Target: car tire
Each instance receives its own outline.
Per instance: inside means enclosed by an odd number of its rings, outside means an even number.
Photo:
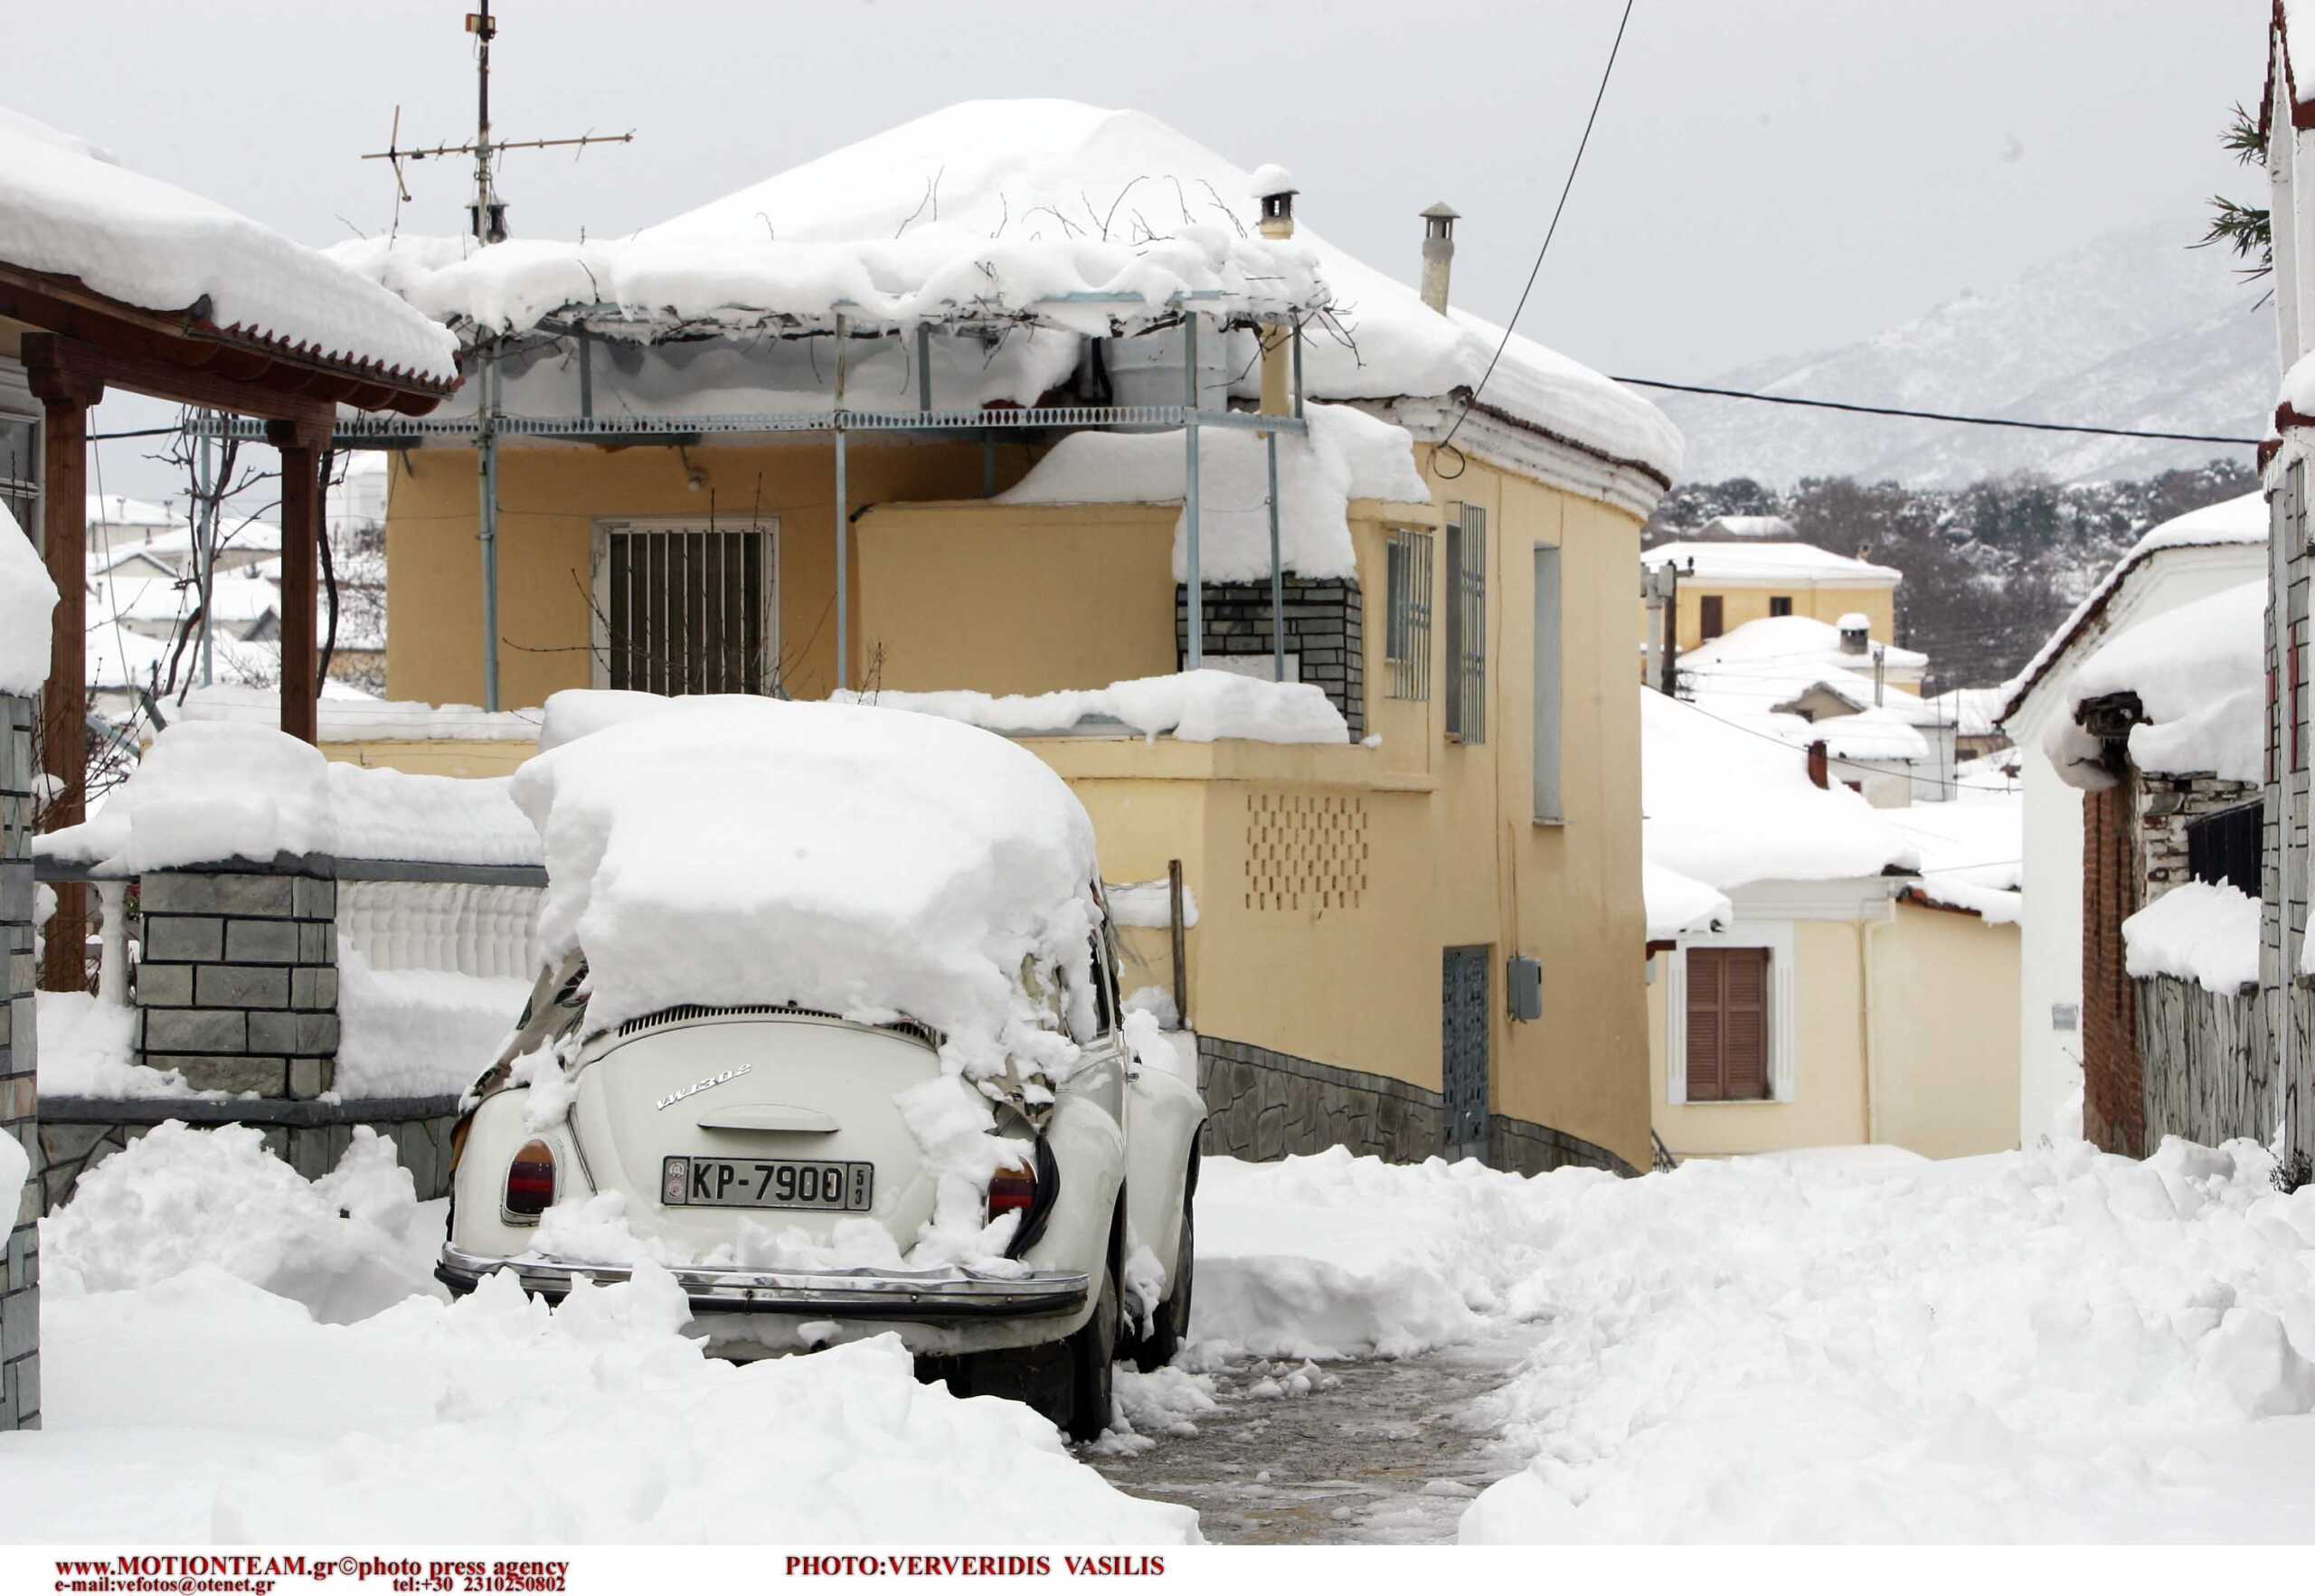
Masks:
[[[1167,1295],[1152,1311],[1150,1334],[1137,1339],[1131,1351],[1137,1368],[1150,1373],[1171,1363],[1187,1338],[1194,1291],[1195,1271],[1194,1210],[1190,1198],[1186,1195],[1181,1227],[1180,1245],[1174,1279],[1170,1282]]]
[[[1072,1441],[1094,1441],[1110,1427],[1112,1418],[1114,1361],[1118,1345],[1120,1295],[1114,1260],[1104,1266],[1101,1287],[1092,1315],[1066,1342],[1071,1379],[1070,1413],[1063,1427]]]

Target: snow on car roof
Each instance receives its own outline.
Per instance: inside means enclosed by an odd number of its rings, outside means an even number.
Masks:
[[[572,737],[558,719],[586,719],[592,694],[564,693],[550,703],[544,751],[513,777],[514,798],[541,833],[550,881],[538,935],[547,962],[582,949],[591,972],[587,1026],[592,1032],[683,1003],[798,1005],[873,1021],[905,1015],[944,1033],[943,1063],[976,1080],[1002,1074],[1011,1056],[1027,1072],[1060,1072],[1075,1047],[1044,1025],[1020,977],[1026,959],[1051,990],[1058,971],[1085,959],[1097,875],[1092,823],[1067,784],[1033,754],[1003,738],[946,719],[865,706],[714,695],[667,700],[625,718],[597,716]]]
[[[329,259],[210,200],[126,168],[103,150],[14,112],[0,116],[0,261],[25,270],[71,277],[97,294],[144,309],[176,313],[205,303],[207,322],[264,342],[446,387],[458,382],[455,340],[424,316]]]
[[[1412,288],[1337,249],[1307,224],[1329,213],[1325,195],[1304,194],[1295,237],[1278,242],[1254,234],[1251,174],[1152,116],[1055,99],[962,102],[841,148],[623,240],[575,244],[518,241],[478,251],[466,240],[364,240],[335,246],[334,255],[438,317],[521,330],[560,310],[609,304],[647,323],[758,326],[775,316],[824,323],[840,309],[866,325],[1034,312],[1039,324],[1098,334],[1164,318],[1177,293],[1213,295],[1206,308],[1239,313],[1324,305],[1344,335],[1314,329],[1305,340],[1307,394],[1327,400],[1444,397],[1477,385],[1502,347],[1479,406],[1669,481],[1682,459],[1679,433],[1656,406],[1586,366],[1457,308],[1441,317]],[[1010,338],[992,365],[1020,368],[1001,395],[1028,404],[1075,366],[1075,351],[1051,339]],[[1133,305],[1071,303],[1056,296],[1093,292],[1131,295]],[[987,390],[987,372],[964,380]],[[723,407],[773,411],[776,402]],[[886,403],[914,404],[897,389]]]

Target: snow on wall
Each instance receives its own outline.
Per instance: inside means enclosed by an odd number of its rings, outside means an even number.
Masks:
[[[402,239],[337,245],[336,257],[437,316],[523,327],[564,305],[613,301],[645,319],[711,318],[752,326],[771,308],[826,320],[843,298],[865,320],[938,320],[964,305],[1035,306],[1045,324],[1101,334],[1116,307],[1069,306],[1036,297],[1094,288],[1137,294],[1148,320],[1184,285],[1222,293],[1213,308],[1328,296],[1346,335],[1314,327],[1304,348],[1308,396],[1323,400],[1441,397],[1477,385],[1502,345],[1484,403],[1604,457],[1676,477],[1681,458],[1680,435],[1657,407],[1581,364],[1458,309],[1440,316],[1409,287],[1343,253],[1299,221],[1294,239],[1275,244],[1252,236],[1249,173],[1149,115],[1054,99],[975,100],[952,106],[808,162],[615,244],[506,243],[476,256],[463,241]],[[1009,396],[1028,403],[1076,362],[1068,342],[1013,338],[990,364],[1042,359],[1046,370],[1006,383]],[[1249,337],[1231,350],[1235,391],[1255,392]],[[1324,216],[1327,195],[1303,194],[1303,215]],[[783,409],[754,399],[726,409]]]
[[[539,707],[492,712],[469,704],[436,705],[416,701],[383,701],[364,696],[333,697],[326,687],[318,704],[317,735],[322,742],[355,742],[373,741],[460,741],[530,742],[537,738],[544,713]],[[279,727],[279,692],[269,688],[217,685],[194,689],[186,697],[177,718],[189,721],[227,721],[248,725]]]
[[[1402,428],[1347,406],[1307,405],[1308,435],[1280,437],[1278,447],[1281,568],[1310,578],[1346,578],[1357,574],[1346,510],[1355,497],[1428,505],[1432,495],[1414,464],[1412,437]],[[1186,456],[1183,435],[1176,430],[1150,435],[1081,431],[1062,439],[1017,485],[997,496],[996,503],[1013,505],[1176,503],[1186,497]],[[1200,571],[1205,581],[1231,581],[1266,578],[1270,572],[1268,449],[1253,432],[1207,428],[1200,440]],[[1186,517],[1176,524],[1173,563],[1176,581],[1186,581]]]
[[[1186,742],[1234,739],[1275,743],[1343,744],[1349,741],[1346,722],[1320,686],[1305,683],[1279,683],[1213,668],[1115,683],[1102,688],[994,696],[974,690],[835,694],[831,700],[936,716],[1018,737],[1066,732],[1091,720],[1114,720],[1154,740],[1162,733]]]
[[[57,591],[37,550],[5,505],[0,505],[0,693],[28,696],[40,693],[48,674],[51,650],[51,615],[57,601]]]
[[[126,168],[94,146],[12,112],[0,125],[0,259],[16,267],[76,278],[96,293],[148,310],[179,313],[206,298],[215,326],[442,383],[457,380],[456,343],[448,332],[391,295],[326,258],[214,203]]]
[[[2122,922],[2127,972],[2136,979],[2165,975],[2195,981],[2215,992],[2231,994],[2256,986],[2259,973],[2260,902],[2231,884],[2188,882],[2176,886]]]
[[[2263,578],[2225,590],[2152,619],[2103,645],[2082,662],[2067,686],[2067,703],[2045,732],[2045,751],[2062,777],[2093,791],[2112,782],[2099,764],[2100,744],[2074,718],[2082,704],[2108,694],[2136,693],[2146,720],[2129,732],[2129,756],[2140,770],[2161,774],[2211,774],[2230,781],[2258,782],[2263,771],[2263,633],[2266,586]]]
[[[472,975],[451,968],[377,968],[365,959],[353,939],[342,936],[338,944],[338,1010],[341,1025],[335,1087],[346,1100],[459,1095],[468,1091],[495,1061],[532,992],[532,977]]]

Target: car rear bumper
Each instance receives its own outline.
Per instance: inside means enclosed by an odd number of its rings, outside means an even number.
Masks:
[[[685,1265],[668,1271],[686,1292],[694,1314],[715,1312],[766,1313],[835,1318],[894,1318],[923,1322],[1071,1314],[1084,1308],[1091,1286],[1087,1274],[1046,1270],[1001,1277],[961,1270],[915,1271],[858,1270],[773,1270]],[[502,1270],[513,1274],[526,1292],[557,1302],[575,1286],[624,1280],[631,1271],[623,1266],[487,1257],[446,1244],[434,1273],[457,1294],[470,1291],[487,1275]]]

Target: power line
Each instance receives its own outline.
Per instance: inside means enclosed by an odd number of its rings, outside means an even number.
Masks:
[[[1797,407],[1825,409],[1851,413],[1934,420],[1951,423],[2044,431],[2152,439],[2255,447],[2263,440],[2250,438],[2027,420],[1978,415],[1916,410],[1767,393],[1616,375],[1611,380],[1627,385]]]
[[[1498,347],[1455,422],[1441,440],[1441,446],[1449,445],[1500,361],[1537,278],[1571,193],[1603,99],[1632,10],[1633,0],[1627,0],[1589,113],[1544,240],[1515,308],[1506,324]]]

